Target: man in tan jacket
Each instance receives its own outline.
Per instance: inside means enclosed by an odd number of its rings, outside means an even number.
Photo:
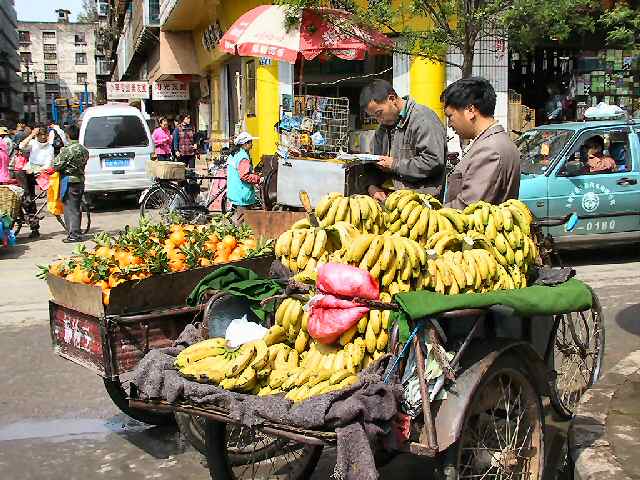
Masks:
[[[520,181],[520,156],[519,151],[502,126],[497,123],[493,116],[496,102],[496,95],[494,89],[486,79],[478,77],[471,77],[455,82],[445,89],[441,97],[449,124],[462,139],[472,141],[464,151],[462,158],[447,179],[446,206],[463,209],[471,203],[481,200],[494,204],[499,204],[509,199],[518,197]]]

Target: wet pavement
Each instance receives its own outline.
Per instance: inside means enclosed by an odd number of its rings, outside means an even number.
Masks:
[[[0,252],[0,349],[3,367],[0,371],[0,479],[81,480],[101,478],[123,480],[146,479],[178,479],[205,480],[210,478],[202,457],[171,427],[147,427],[119,412],[109,399],[100,378],[88,370],[56,356],[52,350],[48,326],[48,292],[45,283],[35,278],[37,264],[48,263],[57,256],[70,253],[74,246],[61,243],[62,234],[53,218],[43,220],[41,240],[35,241],[22,240],[13,251]],[[578,276],[591,284],[601,298],[607,331],[606,369],[640,345],[637,317],[640,312],[640,265],[634,251],[575,252],[565,256],[565,262],[577,266]],[[402,455],[383,469],[381,477],[385,479],[425,478],[430,474],[430,463]],[[97,229],[111,231],[136,221],[137,211],[134,204],[126,204],[116,209],[103,209],[92,214],[92,223]],[[560,456],[567,425],[547,415],[547,480],[555,478],[555,467]],[[332,475],[334,452],[328,451],[312,478],[325,479]]]

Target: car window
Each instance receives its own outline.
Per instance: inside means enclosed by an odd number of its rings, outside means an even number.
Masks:
[[[515,142],[521,154],[521,172],[527,174],[541,174],[545,172],[574,135],[574,131],[565,129],[532,129],[522,134]]]
[[[93,117],[89,119],[85,129],[84,140],[84,146],[87,148],[100,149],[130,147],[143,147],[149,145],[149,140],[143,124],[139,117],[131,115],[112,115],[114,116]]]
[[[633,167],[631,151],[629,141],[628,128],[616,128],[605,130],[593,130],[583,133],[571,149],[568,158],[581,162],[581,175],[607,174],[631,171]],[[564,174],[564,169],[560,168],[560,175]]]

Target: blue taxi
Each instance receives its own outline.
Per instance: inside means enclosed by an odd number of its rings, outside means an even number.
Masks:
[[[639,141],[640,121],[617,120],[567,123],[541,126],[525,132],[516,140],[522,158],[520,196],[537,218],[559,218],[574,212],[578,217],[577,227],[570,231],[563,227],[549,227],[546,232],[553,236],[559,248],[578,247],[591,247],[640,241],[640,145]],[[601,144],[602,151],[599,157],[609,165],[606,170],[592,166],[591,145]]]

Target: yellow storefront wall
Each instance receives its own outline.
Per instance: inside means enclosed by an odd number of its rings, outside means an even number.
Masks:
[[[436,62],[418,57],[413,57],[411,63],[409,71],[410,75],[410,95],[419,103],[425,105],[434,110],[442,121],[444,118],[444,110],[440,97],[442,92],[446,86],[446,71],[444,62]]]

